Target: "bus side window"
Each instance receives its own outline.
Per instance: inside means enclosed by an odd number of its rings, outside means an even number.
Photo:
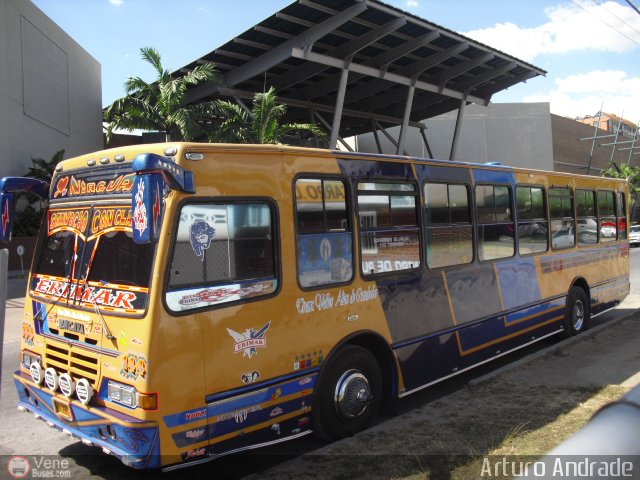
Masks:
[[[627,239],[627,218],[626,200],[624,192],[618,192],[616,205],[617,209],[618,229],[618,239],[621,240]]]
[[[575,247],[575,241],[574,198],[573,191],[569,188],[551,188],[549,191],[549,206],[551,221],[551,234],[552,246],[553,250]]]
[[[597,197],[598,201],[598,222],[600,238],[601,242],[608,242],[615,241],[617,237],[617,225],[616,214],[613,191],[598,191]]]
[[[295,183],[296,205],[296,234],[299,285],[304,288],[349,282],[353,277],[353,243],[350,223],[348,214],[346,188],[343,180],[308,178],[300,178]]]
[[[205,307],[274,293],[277,288],[276,246],[274,236],[273,207],[265,202],[241,201],[231,203],[209,204],[188,204],[182,207],[171,259],[168,289],[165,299],[169,308],[176,312]]]
[[[598,231],[595,202],[595,190],[577,189],[576,194],[577,224],[577,235],[578,245],[589,245],[597,243],[598,239]]]
[[[478,185],[475,190],[478,225],[478,254],[481,261],[510,257],[515,254],[515,231],[512,211],[511,190],[508,186],[494,185]]]
[[[359,217],[362,270],[364,276],[400,271],[413,270],[420,267],[420,231],[418,225],[417,198],[418,193],[414,184],[406,183],[360,182],[358,186],[358,211]]]
[[[518,186],[516,191],[517,201],[518,223],[518,250],[521,255],[544,252],[548,250],[548,223],[546,210],[544,190],[540,187]]]
[[[424,189],[427,219],[426,240],[427,263],[430,268],[436,268],[471,263],[473,259],[473,230],[469,206],[469,190],[466,185],[450,184],[426,183]]]

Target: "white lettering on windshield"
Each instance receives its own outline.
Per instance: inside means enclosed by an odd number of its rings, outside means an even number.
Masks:
[[[133,301],[137,300],[137,295],[132,292],[121,291],[111,288],[98,288],[91,286],[82,287],[78,288],[76,283],[62,282],[54,280],[44,279],[40,279],[35,288],[36,292],[63,298],[71,298],[86,303],[101,305],[124,309],[134,309]]]

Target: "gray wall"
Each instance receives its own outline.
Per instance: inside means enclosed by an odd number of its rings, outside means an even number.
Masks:
[[[41,157],[49,160],[57,150],[66,149],[65,158],[101,149],[102,145],[101,100],[101,71],[100,64],[35,6],[29,0],[0,0],[0,176],[11,175],[22,175],[31,164],[30,157]]]
[[[470,104],[465,108],[465,112],[456,160],[478,163],[498,161],[506,165],[549,170],[553,170],[553,158],[551,116],[548,103],[505,103],[503,104],[491,104],[488,108]],[[435,158],[449,159],[457,112],[457,110],[425,121],[428,141]],[[427,153],[418,130],[411,128],[407,138],[406,149],[409,154],[427,157]],[[377,152],[375,141],[372,134],[358,136],[358,150],[365,152]],[[384,153],[395,153],[396,149],[383,134],[379,134]],[[388,130],[394,138],[398,138],[399,126]]]

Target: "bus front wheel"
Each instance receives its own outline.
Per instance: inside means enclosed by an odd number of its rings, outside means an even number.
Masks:
[[[586,330],[589,317],[589,305],[587,296],[583,288],[574,285],[571,289],[567,298],[565,314],[565,331],[564,333],[566,337],[572,336]]]
[[[315,393],[313,411],[313,420],[314,432],[319,436],[327,440],[335,440],[350,436],[368,427],[376,415],[380,405],[382,396],[382,376],[379,365],[371,352],[359,346],[347,345],[339,349],[328,361],[324,366],[319,378]]]

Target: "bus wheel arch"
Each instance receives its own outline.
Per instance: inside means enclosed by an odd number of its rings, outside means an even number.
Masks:
[[[390,359],[384,349],[389,349],[384,340],[376,339],[376,334],[364,334],[348,338],[335,348],[324,363],[314,390],[313,416],[313,430],[318,436],[327,440],[335,440],[350,436],[368,427],[376,416],[385,396],[391,389]]]
[[[564,324],[565,329],[564,336],[569,337],[577,334],[587,329],[590,317],[590,291],[587,282],[582,278],[578,278],[573,283],[568,293],[566,301]]]

